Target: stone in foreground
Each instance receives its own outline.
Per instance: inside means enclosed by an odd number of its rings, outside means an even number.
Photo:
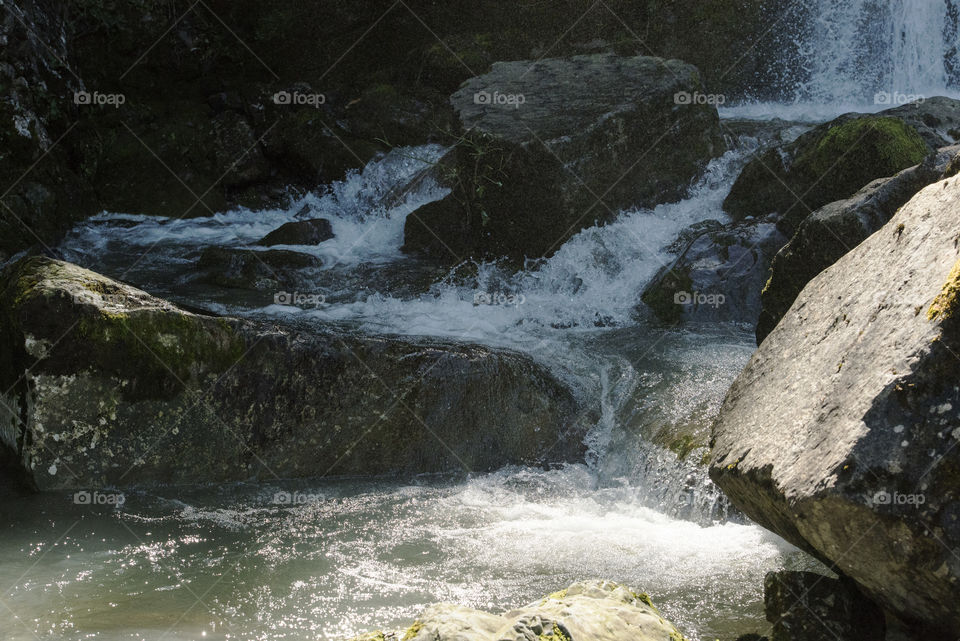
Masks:
[[[808,551],[853,580],[875,602],[934,639],[960,637],[960,411],[960,203],[960,177],[931,184],[916,195],[885,226],[808,283],[780,323],[765,340],[729,392],[715,425],[711,476],[734,504],[754,520]]]
[[[163,483],[181,484],[238,480],[254,477],[292,477],[491,470],[506,464],[540,464],[581,459],[584,449],[582,441],[588,420],[567,388],[524,356],[476,346],[353,335],[341,331],[295,332],[266,324],[190,313],[144,292],[68,263],[38,257],[26,259],[6,269],[0,281],[0,460],[13,465],[33,488],[43,490]]]
[[[623,586],[610,582],[591,581],[577,583],[538,602],[498,615],[455,605],[444,604],[432,606],[400,637],[402,641],[684,641],[683,635],[668,621],[661,616],[646,594],[638,594]],[[379,632],[358,637],[352,641],[397,638]]]

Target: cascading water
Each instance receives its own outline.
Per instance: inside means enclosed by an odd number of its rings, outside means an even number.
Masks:
[[[780,79],[776,92],[784,98],[781,104],[744,104],[721,110],[730,115],[817,121],[827,120],[847,111],[874,112],[901,105],[916,99],[937,96],[960,97],[960,0],[801,0],[785,3],[784,13],[772,17],[774,29],[788,31],[790,45],[773,64],[773,75]]]
[[[856,105],[875,103],[879,107],[894,106],[900,96],[930,96],[956,93],[959,87],[954,65],[958,47],[957,32],[958,4],[953,0],[817,0],[807,4],[808,20],[806,41],[800,50],[809,71],[809,80],[798,91],[798,99],[825,104]]]

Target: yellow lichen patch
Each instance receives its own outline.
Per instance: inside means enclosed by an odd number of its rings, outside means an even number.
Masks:
[[[945,320],[951,318],[956,311],[960,294],[960,259],[954,265],[949,275],[940,292],[932,303],[927,312],[927,318],[932,321],[937,320]]]
[[[560,629],[554,625],[549,633],[540,634],[537,641],[570,641],[570,638]]]
[[[632,592],[633,597],[645,604],[656,612],[659,613],[658,609],[657,609],[649,595],[645,592],[640,593]]]
[[[423,627],[423,623],[420,621],[416,621],[408,628],[403,636],[401,641],[409,641],[415,637],[421,631]]]

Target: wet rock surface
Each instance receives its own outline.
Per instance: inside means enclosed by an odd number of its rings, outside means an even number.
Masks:
[[[275,249],[260,251],[228,247],[209,247],[202,252],[196,264],[202,282],[222,287],[264,290],[295,287],[304,278],[301,270],[318,269],[323,262],[315,256],[288,250]]]
[[[725,225],[717,223],[702,231],[702,224],[688,234],[693,236],[674,263],[664,268],[644,291],[643,300],[659,319],[668,323],[691,322],[732,322],[754,324],[760,312],[760,293],[767,277],[768,267],[775,254],[787,240],[777,227],[775,217]]]
[[[287,245],[315,245],[334,237],[332,226],[329,220],[318,218],[287,223],[266,235],[256,244],[264,246]]]

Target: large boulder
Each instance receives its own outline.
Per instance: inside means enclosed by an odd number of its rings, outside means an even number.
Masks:
[[[38,257],[20,261],[4,271],[0,308],[0,448],[18,464],[25,478],[35,489],[90,488],[159,482],[174,483],[216,482],[261,476],[280,477],[490,470],[505,464],[542,464],[580,459],[587,418],[567,388],[524,356],[474,346],[362,336],[331,332],[303,333],[251,322],[189,313],[141,291],[67,263]]]
[[[709,159],[719,154],[724,146],[715,105],[707,102],[697,68],[677,60],[597,54],[567,58],[495,63],[488,74],[470,79],[450,98],[464,132],[457,144],[453,199],[460,205],[450,212],[465,219],[476,253],[521,258],[547,256],[580,229],[613,218],[620,209],[630,206],[648,206],[680,199]],[[443,224],[438,230],[457,229],[458,224]]]
[[[814,277],[880,228],[907,202],[922,188],[943,177],[951,160],[960,152],[960,145],[941,149],[927,157],[921,164],[902,171],[894,176],[873,181],[850,198],[825,205],[804,220],[791,240],[778,251],[770,266],[769,278],[760,295],[762,307],[756,329],[757,343],[761,343],[784,315],[806,284]]]
[[[875,114],[847,114],[807,132],[791,142],[765,151],[748,163],[736,181],[724,203],[724,209],[735,218],[760,217],[773,213],[780,215],[783,232],[790,236],[808,215],[823,205],[849,197],[873,180],[892,176],[921,162],[928,153],[956,142],[946,131],[960,127],[960,101],[946,98],[932,98],[920,104],[907,105]]]
[[[960,217],[960,181],[953,177],[924,188],[880,230],[808,283],[777,327],[767,337],[730,390],[714,426],[711,476],[737,507],[760,524],[815,555],[855,581],[865,593],[889,611],[937,638],[956,638],[960,633],[960,510],[960,300]]]
[[[576,584],[529,605],[497,615],[461,606],[444,604],[431,606],[401,635],[403,641],[684,641],[683,635],[659,614],[647,594],[634,592],[628,588],[611,582],[589,581]],[[397,635],[375,632],[352,640],[395,639]]]

